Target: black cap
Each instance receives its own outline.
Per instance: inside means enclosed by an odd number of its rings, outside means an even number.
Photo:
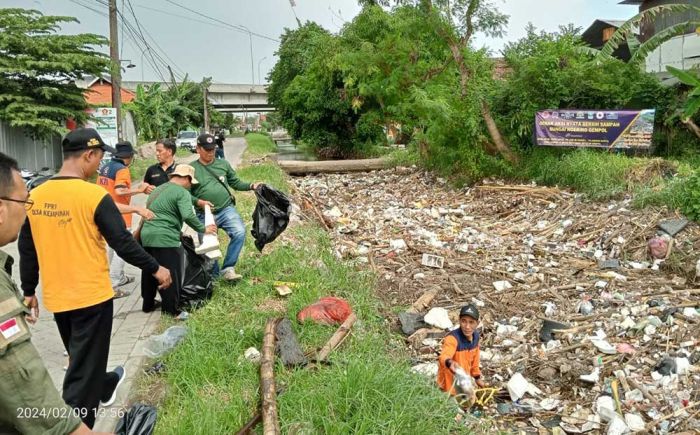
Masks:
[[[480,317],[479,312],[477,308],[474,304],[470,304],[465,306],[461,308],[459,316],[460,318],[466,316],[470,317],[478,321]]]
[[[215,138],[211,134],[205,133],[200,135],[199,135],[197,139],[197,144],[203,148],[207,150],[211,150],[215,148],[216,146]]]
[[[128,141],[123,141],[117,143],[115,147],[117,152],[113,153],[114,157],[121,158],[128,158],[133,156],[135,152],[132,144]]]
[[[79,128],[69,132],[62,141],[62,148],[64,152],[86,150],[95,148],[99,148],[107,152],[116,153],[115,149],[104,142],[96,130],[92,128]]]

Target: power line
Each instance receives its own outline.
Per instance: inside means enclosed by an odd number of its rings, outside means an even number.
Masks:
[[[167,69],[168,65],[167,63],[160,54],[154,51],[145,38],[130,22],[122,12],[118,10],[118,13],[126,27],[127,31],[138,45],[142,45],[146,48],[141,52],[147,52],[151,63],[155,71],[162,81],[168,83],[158,64],[159,63]],[[108,6],[106,0],[95,0],[101,5]]]
[[[122,16],[122,21],[125,26],[125,35],[129,37],[140,49],[140,51],[144,52],[151,49],[148,45],[144,48],[138,37],[135,33],[133,26]],[[149,52],[150,57],[145,58],[148,62],[152,70],[165,82],[167,82],[164,77],[151,53]],[[91,11],[103,17],[109,17],[104,11],[96,9],[77,0],[70,0],[70,1]],[[96,1],[103,6],[108,6],[108,4],[98,0]]]
[[[185,71],[181,69],[173,59],[169,57],[166,51],[158,44],[156,40],[148,31],[144,25],[143,30],[145,33],[159,50],[162,52],[165,57],[174,67],[177,70],[183,75],[186,75]],[[130,9],[132,14],[138,25],[138,18],[137,18],[132,4],[130,0],[127,0]]]
[[[136,15],[130,0],[126,0],[128,5],[135,22],[138,30],[141,37],[147,45],[150,51],[150,46],[148,45],[139,21],[137,16]],[[167,54],[161,49],[161,52],[162,50],[164,54],[167,58]],[[176,67],[179,71],[179,67],[177,67],[177,65],[173,65]],[[171,58],[170,61],[174,64],[174,63]],[[156,45],[157,47],[157,42]]]
[[[167,2],[174,5],[205,18],[233,29],[245,32],[258,37],[272,41],[277,42],[281,42],[277,39],[251,31],[244,27],[240,25],[235,25],[204,14],[196,10],[187,7],[176,2],[172,0],[164,0]]]

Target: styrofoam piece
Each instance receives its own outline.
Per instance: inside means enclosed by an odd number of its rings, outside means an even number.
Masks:
[[[505,280],[503,281],[499,281],[493,282],[493,285],[497,292],[498,291],[503,291],[509,289],[513,287],[511,283],[509,281]]]
[[[629,432],[627,425],[623,419],[619,415],[615,414],[608,427],[607,431],[607,435],[621,435],[625,434]]]
[[[610,344],[607,340],[595,339],[592,338],[591,341],[598,350],[603,353],[612,355],[617,353],[616,346]]]
[[[205,234],[202,239],[202,243],[194,251],[198,254],[205,254],[209,252],[215,251],[219,251],[218,259],[221,255],[219,242],[217,234]],[[215,225],[215,220],[212,212],[210,206],[205,205],[204,210],[204,224],[206,228],[206,226]]]
[[[625,414],[625,421],[630,431],[634,432],[641,431],[645,430],[645,421],[640,415],[636,414],[632,414],[628,413],[629,414]]]
[[[596,401],[595,408],[596,413],[600,416],[603,422],[608,422],[614,419],[617,415],[615,409],[615,404],[613,399],[611,396],[603,395],[598,397]]]
[[[542,391],[534,385],[529,382],[521,373],[515,373],[508,382],[507,387],[509,393],[512,401],[516,401],[523,397],[526,393],[534,396],[541,395]]]
[[[449,318],[449,314],[447,310],[443,308],[439,307],[435,307],[430,310],[424,317],[423,321],[428,324],[436,327],[442,329],[450,329],[454,326]]]
[[[444,266],[444,257],[423,253],[421,264],[424,266],[442,269]]]

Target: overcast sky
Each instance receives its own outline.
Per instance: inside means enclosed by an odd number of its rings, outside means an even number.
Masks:
[[[164,61],[158,62],[160,74],[148,62],[148,52],[141,41],[137,45],[125,31],[120,36],[122,57],[125,67],[130,61],[136,66],[125,70],[123,80],[155,80],[168,75],[165,64],[170,64],[178,76],[187,72],[194,81],[210,75],[214,82],[237,83],[258,83],[274,65],[274,55],[278,42],[266,38],[277,39],[285,27],[296,27],[295,12],[301,21],[314,21],[333,32],[337,32],[346,21],[350,21],[359,11],[356,0],[293,0],[296,5],[293,9],[288,0],[117,0],[117,4],[137,32],[136,22],[128,7],[130,1],[142,31],[152,50],[159,52]],[[524,29],[529,21],[540,29],[556,30],[558,25],[570,23],[586,28],[597,18],[622,19],[632,17],[638,8],[631,6],[619,6],[619,0],[493,0],[510,18],[507,37],[500,39],[489,39],[481,36],[476,40],[479,46],[487,45],[496,55],[507,41],[516,40],[524,35]],[[108,25],[106,0],[0,0],[1,7],[21,7],[37,9],[45,14],[75,16],[81,23],[64,26],[63,33],[87,32],[108,35]],[[253,34],[252,39],[253,59],[252,66],[249,34],[244,30],[236,30],[220,23],[213,22],[205,16],[214,18],[232,26],[246,26]]]

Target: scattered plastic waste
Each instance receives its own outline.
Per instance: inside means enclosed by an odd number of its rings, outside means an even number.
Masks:
[[[170,352],[186,335],[188,333],[188,329],[186,326],[178,325],[169,327],[164,333],[151,336],[146,342],[144,346],[144,353],[151,358],[159,358]]]

